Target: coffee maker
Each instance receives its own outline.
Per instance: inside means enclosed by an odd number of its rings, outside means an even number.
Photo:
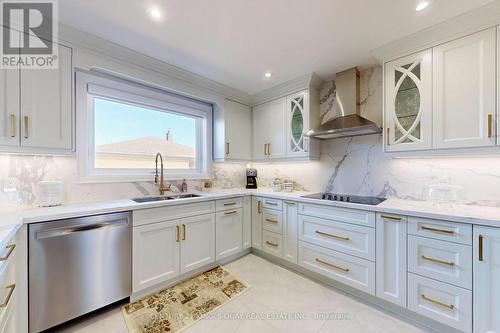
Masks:
[[[247,168],[246,171],[246,175],[247,181],[246,188],[249,189],[256,189],[257,187],[257,170],[254,168]]]

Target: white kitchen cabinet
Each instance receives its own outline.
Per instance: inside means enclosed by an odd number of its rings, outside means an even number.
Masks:
[[[423,150],[431,149],[432,145],[432,49],[423,51],[385,63],[385,129],[384,133],[385,151],[389,152]]]
[[[263,221],[263,202],[262,198],[253,196],[252,197],[252,247],[262,251],[262,243]]]
[[[297,256],[298,234],[298,203],[291,201],[283,201],[283,217],[282,226],[283,230],[282,234],[283,238],[283,258],[288,261],[297,264]]]
[[[399,216],[391,214],[377,214],[376,231],[376,296],[406,308],[407,286],[407,218],[403,216]]]
[[[243,228],[242,226],[243,232],[243,249],[247,249],[251,247],[252,245],[252,197],[250,196],[246,196],[242,198],[243,204]]]
[[[500,332],[500,252],[500,228],[485,227],[474,225],[473,236],[473,291],[474,333]]]
[[[267,159],[268,129],[268,114],[269,104],[265,103],[254,107],[252,112],[253,118],[253,159],[260,160]]]
[[[285,143],[286,129],[286,98],[283,97],[254,107],[253,112],[253,139],[254,137],[253,147],[254,159],[281,159],[286,158],[286,147]]]
[[[179,219],[166,221],[133,227],[133,282],[132,291],[136,292],[155,285],[173,278],[180,274],[180,250],[179,246],[180,238],[180,230]]]
[[[433,50],[433,148],[438,149],[495,146],[495,127],[494,120],[496,109],[496,28],[492,28],[437,46]]]
[[[211,263],[215,261],[215,235],[216,231],[215,218],[215,214],[207,214],[181,219],[180,222],[181,233],[180,238],[180,273],[183,274]]]
[[[252,156],[252,113],[250,107],[246,105],[230,100],[226,99],[224,109],[217,109],[214,113],[214,158],[217,160],[251,160]]]
[[[216,213],[216,261],[230,256],[236,254],[242,250],[243,242],[242,237],[243,233],[242,224],[242,208],[232,210],[224,211]]]
[[[0,146],[20,146],[19,120],[20,110],[19,70],[11,69],[1,69],[0,74]]]

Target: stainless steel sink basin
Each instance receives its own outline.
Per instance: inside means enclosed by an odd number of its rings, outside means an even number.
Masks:
[[[194,198],[201,197],[200,195],[194,194],[177,194],[179,195],[163,196],[156,196],[146,197],[136,198],[132,199],[134,202],[139,203],[153,202],[169,200],[183,199],[190,198]]]

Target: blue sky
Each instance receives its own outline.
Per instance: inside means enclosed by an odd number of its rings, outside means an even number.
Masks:
[[[195,143],[195,119],[153,110],[141,107],[133,106],[116,102],[95,98],[95,140],[96,144],[104,144],[123,141],[150,136],[155,136],[164,139],[169,128],[171,128],[174,135],[174,142],[189,146],[194,147]]]

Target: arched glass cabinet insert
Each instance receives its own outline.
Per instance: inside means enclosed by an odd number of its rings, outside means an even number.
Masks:
[[[309,130],[309,111],[308,98],[309,96],[308,91],[302,91],[295,94],[288,96],[287,101],[287,151],[287,156],[296,157],[307,156],[309,147],[309,138],[305,137],[305,133]]]

